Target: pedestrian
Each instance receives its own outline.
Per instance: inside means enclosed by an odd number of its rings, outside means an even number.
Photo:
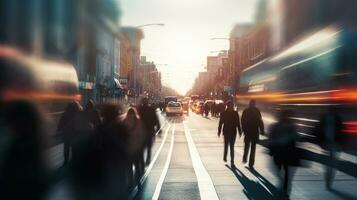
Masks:
[[[119,108],[117,105],[109,104],[104,104],[101,110],[101,114],[103,118],[103,122],[96,130],[98,146],[100,153],[102,165],[98,168],[102,169],[101,174],[101,199],[127,199],[128,195],[128,186],[130,182],[129,171],[132,166],[130,161],[128,141],[129,141],[129,136],[128,131],[124,124],[119,119]]]
[[[98,111],[95,107],[95,105],[94,101],[90,99],[87,104],[84,110],[84,116],[88,123],[90,124],[95,128],[101,124],[101,119]]]
[[[0,191],[1,199],[31,199],[35,200],[40,199],[44,199],[49,189],[50,181],[44,153],[47,145],[44,132],[43,131],[43,118],[41,112],[32,104],[27,101],[17,101],[6,103],[3,112],[4,125],[9,135],[9,139],[4,150],[2,160],[0,160]]]
[[[135,175],[136,185],[140,185],[140,180],[144,172],[145,166],[143,152],[144,154],[145,136],[143,124],[135,108],[129,108],[125,120],[124,118],[124,123],[126,126],[129,132],[128,144],[129,152],[131,158],[131,162],[132,162],[135,168]]]
[[[64,162],[63,164],[64,166],[68,164],[70,159],[70,155],[72,147],[72,144],[80,128],[83,115],[82,114],[82,109],[81,105],[77,102],[70,102],[72,103],[68,103],[66,108],[59,121],[59,123],[57,129],[57,133],[61,138],[63,142]]]
[[[210,110],[210,107],[208,103],[206,102],[204,105],[204,113],[206,118],[207,118]]]
[[[293,171],[291,167],[299,165],[299,157],[298,152],[296,146],[296,142],[298,139],[298,134],[294,124],[290,118],[294,114],[289,110],[284,110],[280,112],[279,121],[273,125],[269,133],[269,143],[270,153],[273,157],[275,163],[277,167],[278,176],[280,176],[280,171],[284,171],[284,175],[280,177],[281,187],[281,191],[282,199],[288,199],[291,188],[291,180],[293,176]]]
[[[264,134],[264,126],[261,114],[258,108],[256,108],[256,104],[255,100],[251,100],[249,104],[249,107],[244,110],[242,116],[241,123],[242,121],[242,127],[244,135],[244,148],[243,163],[247,162],[248,153],[250,148],[249,164],[249,168],[254,166],[255,158],[256,144],[259,139],[259,134]]]
[[[215,102],[213,102],[213,104],[211,106],[211,115],[212,117],[216,117],[216,113],[217,107]]]
[[[340,117],[337,112],[337,108],[334,106],[330,106],[325,114],[320,117],[320,121],[317,126],[315,132],[316,137],[318,141],[317,142],[322,148],[326,150],[326,151],[329,156],[329,162],[326,166],[325,176],[326,184],[326,189],[331,191],[331,188],[335,174],[335,168],[337,156],[339,148],[339,144],[342,140],[342,122]]]
[[[160,130],[160,125],[159,120],[154,109],[148,104],[148,100],[147,98],[143,98],[138,110],[139,111],[139,115],[144,125],[145,132],[146,134],[145,141],[145,145],[147,152],[146,162],[147,166],[150,163],[151,159],[151,151],[155,136],[155,133]]]
[[[233,103],[228,101],[227,105],[227,109],[223,112],[222,113],[220,117],[218,129],[218,137],[220,137],[223,126],[224,146],[224,151],[223,158],[224,162],[227,162],[227,159],[228,145],[230,149],[231,162],[231,165],[234,166],[234,147],[237,134],[237,130],[238,128],[239,136],[241,136],[242,132],[240,124],[240,121],[238,112],[233,109]]]

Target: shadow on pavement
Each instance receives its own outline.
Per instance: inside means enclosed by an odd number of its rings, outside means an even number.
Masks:
[[[230,169],[243,186],[244,188],[244,194],[248,197],[246,198],[254,200],[258,199],[271,200],[279,199],[279,194],[276,188],[268,181],[257,172],[254,170],[251,172],[261,180],[262,184],[259,182],[250,179],[242,173],[239,169],[235,167],[231,167],[228,165],[225,166]]]
[[[334,194],[341,199],[346,200],[355,200],[356,198],[344,193],[343,193],[340,191],[333,189],[329,190]]]
[[[302,159],[310,161],[312,161],[325,165],[329,165],[331,162],[331,158],[327,155],[322,154],[313,152],[309,150],[301,148],[298,148],[299,151]],[[334,163],[337,170],[354,177],[357,177],[357,164],[349,161],[337,159]],[[268,147],[268,144],[266,140],[262,140],[258,142],[261,146]]]

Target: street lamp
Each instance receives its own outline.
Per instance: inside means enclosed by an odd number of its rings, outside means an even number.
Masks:
[[[212,40],[231,40],[231,38],[215,37],[213,38],[210,39]]]
[[[225,50],[221,50],[217,51],[210,51],[210,53],[223,53],[227,51]]]
[[[166,24],[162,23],[149,23],[151,24],[146,24],[135,26],[135,28],[140,28],[148,26],[163,26]]]

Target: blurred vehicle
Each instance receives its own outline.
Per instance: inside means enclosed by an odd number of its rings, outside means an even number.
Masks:
[[[167,96],[164,98],[165,106],[167,106],[169,102],[177,102],[178,100],[179,99],[175,96]]]
[[[197,101],[194,106],[194,112],[198,114],[203,114],[203,113],[204,109],[203,111],[204,102],[202,101]]]
[[[192,100],[191,99],[190,97],[184,97],[184,101],[188,102]]]
[[[200,98],[200,96],[198,95],[191,95],[190,97],[193,102],[194,100],[194,102],[199,100]]]
[[[174,102],[172,101],[168,103],[166,107],[166,115],[169,116],[177,115],[182,116],[183,114],[183,109],[181,103],[177,102]]]
[[[222,100],[215,100],[215,102],[217,105],[222,104],[224,104],[224,101]]]
[[[25,54],[12,47],[0,46],[0,102],[6,102],[16,100],[28,100],[38,105],[45,113],[52,123],[56,123],[60,116],[64,111],[66,106],[69,102],[78,101],[81,99],[78,91],[78,81],[77,74],[73,66],[63,61],[47,60]]]
[[[356,135],[357,131],[357,66],[357,28],[342,28],[336,24],[325,28],[308,37],[275,56],[267,59],[242,71],[237,99],[240,104],[246,104],[249,99],[255,99],[259,102],[264,105],[268,112],[285,109],[293,110],[295,114],[292,118],[297,126],[300,134],[307,137],[313,137],[313,129],[319,121],[319,116],[326,112],[326,108],[330,105],[334,105],[338,106],[338,111],[343,120],[345,134]]]
[[[212,105],[213,105],[215,101],[213,100],[206,100],[205,103],[210,109]]]
[[[189,114],[189,108],[190,110],[189,105],[189,103],[184,101],[184,102],[181,103],[183,110],[183,112],[186,112],[186,114]]]

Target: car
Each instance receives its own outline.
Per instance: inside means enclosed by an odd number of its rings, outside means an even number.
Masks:
[[[165,112],[166,110],[166,115],[168,116],[177,115],[182,116],[183,114],[183,109],[181,103],[177,102],[172,102],[172,101],[168,103]]]
[[[188,115],[189,113],[189,103],[184,101],[184,102],[181,103],[184,113],[185,111]]]

